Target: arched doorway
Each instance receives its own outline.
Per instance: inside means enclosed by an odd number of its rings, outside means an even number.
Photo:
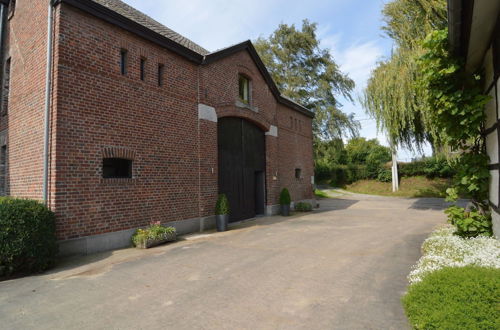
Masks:
[[[230,222],[251,218],[264,213],[265,199],[265,134],[260,128],[250,122],[240,118],[230,117],[218,119],[218,179],[219,193],[223,193],[227,195],[231,207]]]

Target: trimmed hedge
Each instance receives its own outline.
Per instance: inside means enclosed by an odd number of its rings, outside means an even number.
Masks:
[[[399,163],[399,174],[406,177],[419,176],[425,176],[430,179],[438,177],[441,178],[450,178],[454,175],[454,171],[446,159],[442,158],[431,157],[422,160],[416,161],[409,163]]]
[[[424,277],[422,281],[411,285],[407,294],[403,298],[403,304],[410,322],[415,329],[500,329],[500,311],[499,307],[500,277],[500,269],[484,268],[473,266],[458,268],[445,268],[434,272]]]
[[[326,184],[337,187],[346,186],[344,185],[350,184],[359,180],[367,179],[370,177],[368,169],[365,165],[356,165],[352,164],[348,165],[334,165],[328,166],[326,165],[316,164],[315,173],[316,171],[316,182]]]
[[[7,275],[18,272],[37,272],[45,270],[54,264],[56,255],[58,251],[55,232],[55,215],[45,205],[37,201],[24,199],[19,199],[7,197],[1,197],[0,203],[0,276]]]

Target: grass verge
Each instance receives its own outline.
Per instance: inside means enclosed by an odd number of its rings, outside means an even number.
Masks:
[[[402,177],[400,183],[400,190],[396,192],[392,192],[392,182],[380,182],[376,180],[364,180],[358,181],[345,187],[345,190],[356,193],[387,196],[402,197],[439,197],[441,198],[446,196],[446,190],[450,185],[450,180],[439,178],[431,179],[421,176],[414,177]]]
[[[415,329],[500,329],[500,269],[496,269],[473,266],[456,268],[443,268],[428,275],[421,281],[410,286],[408,293],[403,298],[403,304],[410,322]]]
[[[324,191],[317,189],[314,192],[315,196],[319,198],[330,198],[330,196]]]

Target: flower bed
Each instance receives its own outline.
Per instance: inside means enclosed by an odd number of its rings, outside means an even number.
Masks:
[[[500,241],[493,238],[479,236],[475,238],[465,239],[453,234],[456,229],[452,226],[445,226],[432,233],[430,237],[425,240],[422,246],[423,256],[414,267],[408,278],[411,284],[421,281],[425,275],[445,267],[457,267],[474,266],[494,268],[500,268]]]
[[[168,242],[176,240],[176,232],[175,228],[171,227],[165,227],[160,224],[160,222],[155,222],[145,229],[138,229],[132,237],[132,242],[135,247],[140,248],[146,249],[155,246]]]

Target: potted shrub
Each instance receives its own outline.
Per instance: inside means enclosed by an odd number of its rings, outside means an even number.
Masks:
[[[290,209],[291,199],[290,194],[287,188],[283,188],[280,194],[280,200],[281,210],[281,214],[284,216],[289,216],[290,214]]]
[[[230,211],[229,202],[226,195],[224,194],[220,194],[217,200],[215,214],[216,212],[216,227],[218,232],[226,231],[227,229],[229,219],[229,215]]]
[[[138,248],[146,249],[155,246],[168,242],[176,240],[176,231],[174,227],[163,227],[159,221],[157,222],[153,222],[145,229],[138,229],[132,237],[132,241],[134,246]]]

